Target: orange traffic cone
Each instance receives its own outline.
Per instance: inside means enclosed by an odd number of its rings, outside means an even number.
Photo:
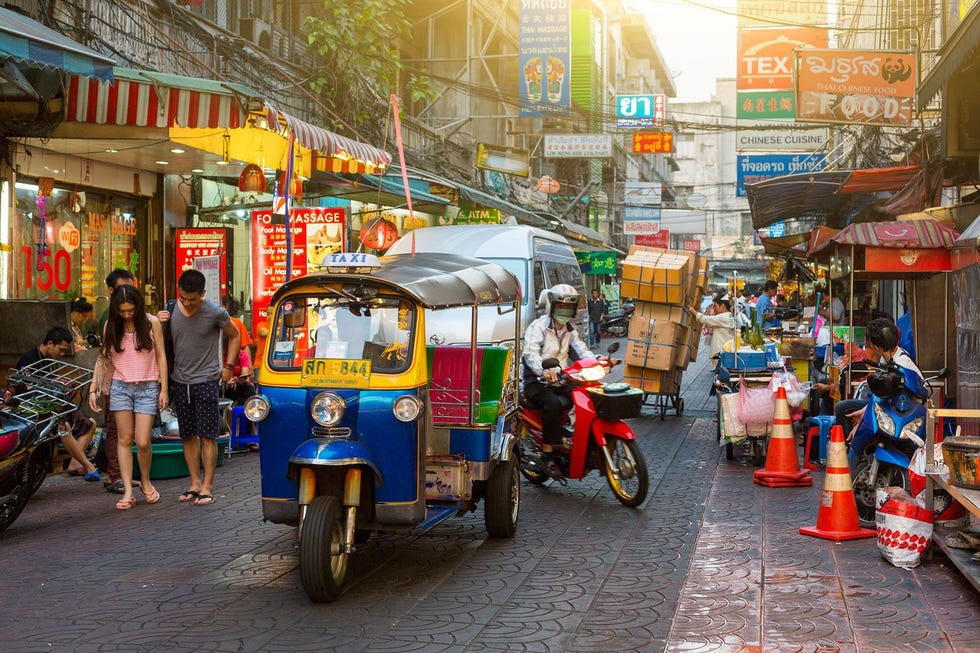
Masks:
[[[771,487],[790,487],[809,486],[813,483],[807,469],[801,469],[799,464],[796,443],[792,428],[785,388],[778,387],[771,435],[769,436],[765,468],[754,473],[754,483]]]
[[[861,528],[858,520],[856,502],[852,486],[843,431],[840,426],[835,425],[831,429],[824,486],[822,491],[816,527],[800,527],[799,533],[836,541],[874,537],[877,530]]]

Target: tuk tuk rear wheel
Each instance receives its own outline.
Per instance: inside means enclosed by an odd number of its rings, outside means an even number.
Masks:
[[[340,596],[347,570],[349,555],[343,551],[343,525],[341,521],[341,508],[338,498],[331,496],[319,496],[314,498],[303,521],[299,553],[301,581],[305,591],[311,600],[318,602],[331,602]]]
[[[484,509],[485,515],[485,524],[490,537],[509,538],[515,534],[520,504],[520,480],[518,466],[514,455],[507,461],[498,461],[487,483]]]

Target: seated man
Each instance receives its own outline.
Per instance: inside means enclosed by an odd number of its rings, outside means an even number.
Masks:
[[[94,465],[85,455],[85,450],[95,430],[96,421],[87,417],[78,409],[65,418],[71,424],[71,432],[61,437],[62,445],[72,459],[67,472],[83,475],[86,481],[96,482],[100,480],[100,476]],[[73,334],[66,327],[52,327],[44,337],[43,343],[33,348],[22,356],[15,366],[17,370],[44,359],[59,359],[71,352],[73,345]],[[22,385],[14,389],[18,392],[23,392],[28,389]]]
[[[898,346],[899,333],[896,325],[888,318],[875,318],[869,322],[866,328],[866,339],[868,358],[877,361],[881,364],[893,363],[899,367],[912,372],[922,381],[921,372],[906,352]],[[838,402],[835,408],[835,423],[841,426],[848,435],[851,450],[859,453],[873,434],[865,434],[859,439],[853,438],[866,408],[868,399],[852,399]],[[920,398],[925,386],[918,388],[908,388]]]

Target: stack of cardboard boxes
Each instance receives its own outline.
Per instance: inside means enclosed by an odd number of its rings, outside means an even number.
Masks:
[[[635,299],[636,310],[630,322],[625,352],[624,381],[648,393],[675,394],[679,393],[682,371],[696,358],[701,335],[701,327],[685,309],[687,305],[699,306],[707,286],[707,260],[693,252],[632,246],[624,263],[621,284],[621,296]]]

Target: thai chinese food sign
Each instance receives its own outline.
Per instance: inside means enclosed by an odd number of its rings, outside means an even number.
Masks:
[[[571,9],[572,0],[522,0],[520,4],[519,33],[519,54],[520,116],[538,116],[557,113],[566,114],[570,111]]]
[[[797,121],[892,126],[906,126],[912,123],[915,92],[917,63],[913,53],[851,50],[811,50],[796,52],[797,82]]]

